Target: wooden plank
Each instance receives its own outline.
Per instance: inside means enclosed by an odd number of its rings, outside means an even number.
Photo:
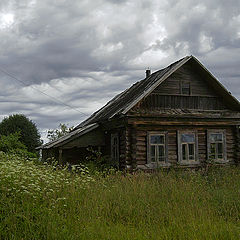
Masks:
[[[169,121],[165,121],[157,120],[159,121],[153,120],[152,121],[146,120],[134,120],[135,124],[140,125],[161,125],[170,126],[174,125],[183,126],[203,126],[201,125],[210,126],[215,126],[213,127],[220,126],[233,126],[239,123],[239,120],[233,121],[235,120],[224,121],[218,120],[220,121],[203,121],[202,119],[198,121],[192,121],[192,119],[188,119],[188,121],[175,121],[173,120]],[[132,120],[129,119],[129,124]]]

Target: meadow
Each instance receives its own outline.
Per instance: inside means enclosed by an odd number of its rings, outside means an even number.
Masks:
[[[145,173],[125,174],[111,170],[100,172],[90,173],[85,166],[76,167],[72,173],[65,169],[59,169],[54,165],[41,164],[18,156],[0,152],[0,239],[94,239],[98,240],[157,239],[240,239],[240,168],[236,167],[212,168],[207,173],[187,171],[160,171],[150,174]]]

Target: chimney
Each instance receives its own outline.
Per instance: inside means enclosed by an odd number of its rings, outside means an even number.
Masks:
[[[148,69],[146,71],[146,78],[150,76],[151,75],[151,71],[152,70]]]

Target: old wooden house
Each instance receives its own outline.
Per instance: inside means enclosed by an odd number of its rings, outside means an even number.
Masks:
[[[138,82],[115,97],[99,110],[91,115],[88,119],[79,124],[75,129],[66,136],[42,146],[43,152],[43,158],[54,157],[60,162],[78,163],[85,155],[87,146],[92,146],[97,148],[116,165],[121,169],[153,169],[159,167],[196,167],[208,162],[216,164],[235,164],[240,162],[240,103],[194,56],[188,56],[162,69],[151,74],[150,70],[146,70],[146,78]]]

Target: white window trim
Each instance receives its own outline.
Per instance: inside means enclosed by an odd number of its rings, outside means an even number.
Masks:
[[[198,143],[198,134],[197,130],[191,130],[185,129],[187,130],[179,130],[177,131],[178,141],[178,164],[183,165],[190,165],[199,164]],[[181,134],[194,134],[195,136],[195,142],[194,146],[195,159],[193,160],[182,160],[182,149]]]
[[[208,161],[212,161],[210,158],[210,134],[218,133],[223,134],[223,160],[218,159],[214,159],[213,161],[216,163],[226,163],[230,161],[228,160],[227,159],[227,152],[226,135],[226,130],[224,129],[208,129],[207,132],[207,157]]]
[[[170,166],[170,163],[168,161],[168,132],[166,131],[149,131],[147,134],[147,166],[153,168]],[[152,136],[153,135],[164,135],[164,140],[165,140],[164,144],[165,156],[165,161],[163,162],[155,161],[157,162],[151,162],[151,158],[150,145],[151,147],[150,140],[150,136]]]

